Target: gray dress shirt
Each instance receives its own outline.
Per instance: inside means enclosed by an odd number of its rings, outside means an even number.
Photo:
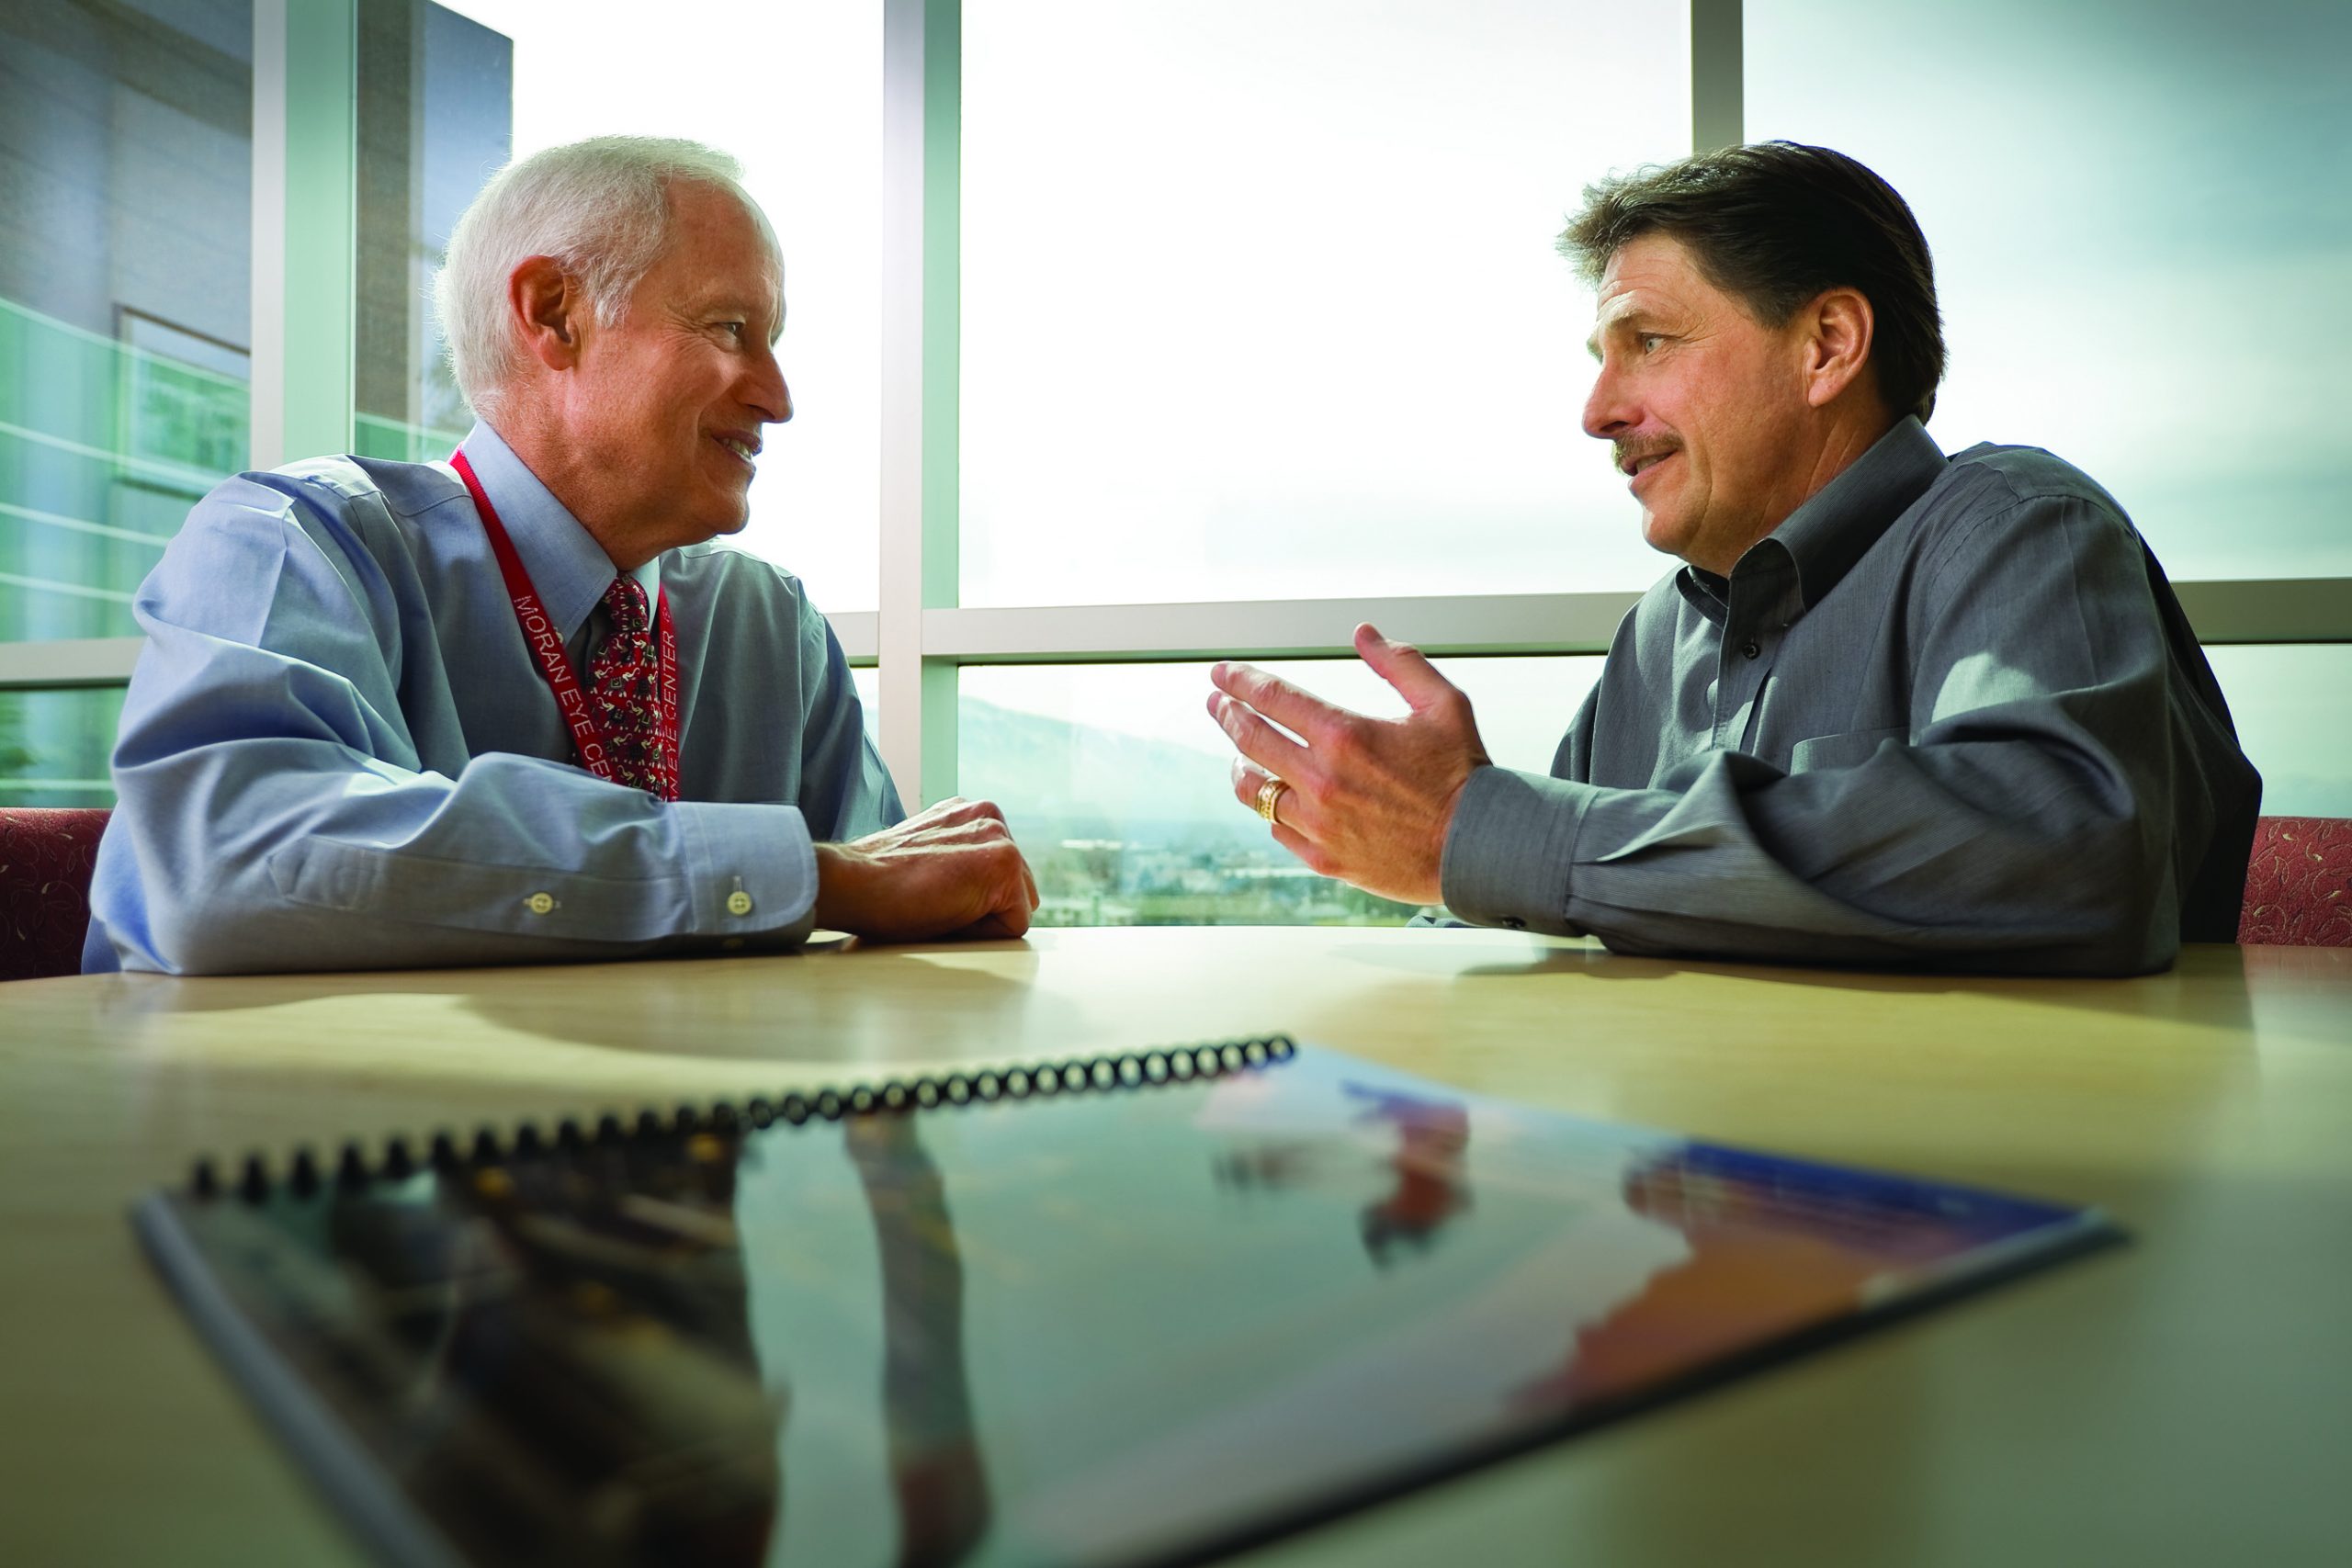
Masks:
[[[198,504],[134,601],[147,640],[130,682],[112,766],[119,801],[97,854],[84,967],[191,973],[411,966],[616,957],[658,952],[788,945],[808,931],[817,888],[813,842],[854,838],[901,818],[900,801],[869,741],[842,649],[795,580],[756,558],[706,543],[658,558],[679,653],[682,799],[671,803],[578,768],[569,730],[529,651],[472,502],[450,467],[334,457],[229,479]],[[463,445],[583,680],[610,621],[600,602],[616,574],[600,546],[491,428],[478,423]]]
[[[1477,923],[1598,937],[1623,952],[2028,972],[2140,973],[2164,966],[2183,941],[2233,941],[2261,781],[2239,749],[2224,699],[2160,568],[2111,496],[2075,468],[2039,449],[1980,446],[1948,459],[1909,417],[1738,560],[1728,580],[1687,566],[1652,589],[1620,625],[1603,671],[1544,775],[1484,767],[1465,785],[1444,846],[1442,886],[1453,912]]]

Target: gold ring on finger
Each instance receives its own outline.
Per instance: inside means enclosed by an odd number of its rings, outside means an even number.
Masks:
[[[1277,809],[1281,795],[1292,786],[1281,777],[1270,773],[1259,788],[1255,799],[1255,810],[1269,824],[1278,823]]]

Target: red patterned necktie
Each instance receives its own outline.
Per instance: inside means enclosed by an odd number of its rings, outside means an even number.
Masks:
[[[603,600],[612,621],[611,630],[591,662],[587,694],[592,714],[603,730],[616,784],[658,794],[662,792],[658,659],[644,589],[634,578],[622,574],[610,585]]]

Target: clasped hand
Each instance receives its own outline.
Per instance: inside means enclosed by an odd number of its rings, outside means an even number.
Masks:
[[[1405,699],[1410,712],[1400,719],[1373,718],[1338,707],[1248,664],[1222,662],[1213,667],[1208,709],[1242,754],[1232,764],[1233,793],[1244,804],[1254,804],[1270,773],[1291,785],[1279,798],[1272,836],[1311,869],[1386,897],[1422,905],[1441,902],[1440,872],[1444,841],[1460,793],[1474,770],[1488,762],[1467,696],[1439,674],[1416,648],[1388,640],[1368,625],[1357,626],[1353,641],[1359,656]]]
[[[851,842],[815,845],[819,879],[814,922],[819,926],[883,941],[916,941],[948,935],[975,938],[1017,938],[1026,931],[1039,898],[1035,878],[994,804],[950,797],[896,825]]]

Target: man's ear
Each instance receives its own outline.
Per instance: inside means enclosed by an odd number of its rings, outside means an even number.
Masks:
[[[1862,377],[1868,367],[1874,332],[1874,316],[1869,300],[1860,290],[1842,287],[1826,290],[1800,310],[1804,357],[1801,366],[1809,405],[1818,408],[1829,405]]]
[[[581,328],[588,315],[580,289],[552,256],[534,255],[519,263],[510,275],[508,297],[514,325],[526,351],[548,369],[564,370],[577,364],[581,350]]]

